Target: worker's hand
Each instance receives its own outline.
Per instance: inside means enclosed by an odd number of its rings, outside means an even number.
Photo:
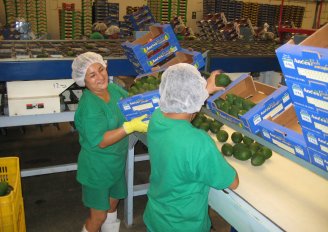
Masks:
[[[133,132],[147,132],[148,128],[148,124],[142,121],[144,119],[148,116],[145,113],[145,115],[135,118],[130,121],[126,122],[123,123],[123,127],[126,133],[129,134]]]
[[[221,73],[223,72],[220,70],[216,70],[212,72],[211,73],[208,79],[207,80],[207,84],[206,88],[209,94],[213,94],[213,93],[226,89],[223,87],[219,87],[215,85],[215,79],[216,75],[220,74]]]

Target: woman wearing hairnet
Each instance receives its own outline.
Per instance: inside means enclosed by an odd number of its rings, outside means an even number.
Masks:
[[[212,139],[205,131],[193,127],[191,121],[211,93],[221,89],[214,85],[215,76],[219,71],[212,72],[207,82],[193,65],[181,63],[170,67],[163,73],[159,89],[160,95],[159,107],[153,114],[149,123],[147,138],[151,167],[150,184],[148,192],[148,200],[144,215],[144,221],[149,232],[173,231],[178,232],[209,232],[211,224],[208,212],[208,195],[210,187],[218,189],[230,188],[235,189],[239,183],[238,174],[225,160]]]
[[[107,25],[105,23],[101,22],[96,22],[93,26],[93,30],[94,32],[90,35],[90,39],[97,40],[102,40],[106,38],[104,36],[107,29]]]
[[[90,209],[90,214],[83,228],[82,232],[97,232],[101,229],[102,232],[119,232],[120,221],[117,218],[117,207],[119,200],[125,198],[127,194],[125,175],[125,164],[128,148],[128,140],[127,135],[135,131],[142,132],[147,132],[147,124],[141,121],[145,116],[134,119],[128,122],[124,122],[124,118],[117,104],[119,100],[127,96],[127,93],[117,85],[108,83],[108,75],[106,67],[107,66],[101,55],[91,52],[86,52],[75,58],[72,64],[72,77],[79,86],[86,87],[81,98],[74,118],[75,124],[79,134],[79,140],[81,148],[78,159],[77,180],[82,184],[82,198],[84,205]]]
[[[113,25],[109,27],[105,32],[105,33],[108,37],[108,39],[117,39],[119,38],[120,28],[117,26]]]

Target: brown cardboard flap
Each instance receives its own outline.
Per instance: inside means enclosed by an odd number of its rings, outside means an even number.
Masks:
[[[248,99],[250,100],[255,103],[256,103],[256,104],[260,102],[267,97],[267,95],[260,92],[257,92],[254,94],[255,95]]]
[[[175,57],[164,64],[159,68],[166,68],[172,65],[179,63],[187,63],[192,64],[193,62],[193,55],[192,55],[177,51],[175,54]]]
[[[298,123],[298,121],[296,113],[293,105],[289,107],[285,111],[273,118],[268,118],[268,120],[272,121],[287,128],[291,129],[297,132],[298,133],[302,134],[302,131],[301,127]]]
[[[226,94],[231,93],[246,99],[253,97],[256,93],[256,89],[253,80],[251,76],[249,76],[237,84],[231,89],[223,95],[222,96],[223,99],[225,99]]]
[[[257,91],[262,93],[263,94],[267,95],[267,96],[273,93],[276,89],[276,88],[266,84],[260,82],[254,81],[254,84]]]
[[[299,45],[306,46],[311,46],[315,47],[328,48],[328,24],[326,24],[326,25],[319,29],[314,33],[299,44]]]
[[[163,33],[163,32],[162,28],[154,26],[150,26],[150,28],[149,26],[150,32],[139,38],[132,42],[132,44],[136,45],[137,44],[143,45],[147,43],[151,40],[157,37]]]

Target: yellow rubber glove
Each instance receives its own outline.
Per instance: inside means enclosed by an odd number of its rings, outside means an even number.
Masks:
[[[147,132],[148,128],[148,123],[141,121],[147,117],[146,113],[145,115],[135,118],[130,121],[126,122],[123,123],[123,127],[126,133],[129,134],[133,132]]]

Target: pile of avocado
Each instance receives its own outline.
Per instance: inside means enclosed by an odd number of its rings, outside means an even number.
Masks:
[[[228,132],[220,128],[225,124],[207,117],[202,113],[200,112],[196,114],[195,118],[191,121],[192,125],[207,132],[210,131],[215,134],[218,141],[225,144],[221,148],[222,154],[226,156],[232,156],[237,159],[244,161],[250,159],[253,166],[260,166],[268,159],[272,156],[272,151],[268,148],[256,142],[251,138],[244,136],[239,132],[233,132],[231,135],[231,139],[234,144],[225,143],[228,140],[229,136]]]
[[[202,129],[207,132],[210,130],[213,133],[217,133],[223,125],[222,123],[215,120],[211,119],[207,117],[202,113],[197,113],[195,117],[192,121],[191,123],[197,128]]]
[[[257,104],[247,99],[245,99],[241,97],[231,93],[227,93],[229,94],[226,94],[225,100],[221,98],[216,99],[214,102],[218,109],[222,110],[222,111],[231,115],[234,117],[238,118],[246,113]]]
[[[239,132],[233,132],[231,135],[231,139],[235,145],[233,145],[226,143],[221,147],[221,151],[223,155],[228,156],[232,156],[239,160],[245,161],[251,158],[251,164],[254,166],[260,166],[268,159],[272,156],[272,151],[268,148],[256,142],[252,139],[246,136],[244,136]],[[221,130],[217,135],[218,142],[226,142],[228,138],[226,131]]]
[[[0,184],[0,197],[8,195],[12,190],[12,188],[9,184],[9,183],[5,181],[1,181]]]
[[[129,96],[131,96],[142,93],[158,89],[159,87],[160,82],[160,78],[159,78],[152,76],[147,76],[137,79],[136,80],[134,84],[131,87],[128,92],[129,94]]]

